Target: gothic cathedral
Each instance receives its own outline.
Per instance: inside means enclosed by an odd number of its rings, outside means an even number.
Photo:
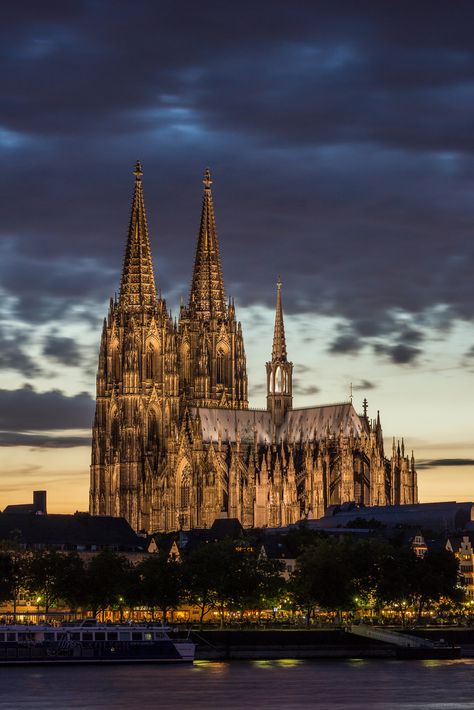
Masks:
[[[417,481],[414,459],[406,457],[403,446],[393,444],[391,458],[385,457],[380,417],[369,421],[365,402],[363,414],[357,414],[351,402],[302,408],[293,408],[292,364],[287,357],[280,281],[277,285],[275,324],[271,360],[266,363],[267,410],[250,409],[243,334],[232,300],[226,300],[221,268],[209,171],[205,171],[203,204],[189,302],[181,307],[178,322],[174,320],[156,289],[143,194],[141,165],[136,163],[133,199],[119,297],[111,300],[100,343],[95,420],[93,430],[90,499],[91,514],[124,516],[137,531],[169,531],[211,526],[217,517],[238,518],[244,527],[285,526],[306,517],[319,518],[329,506],[352,501],[366,505],[417,503]]]

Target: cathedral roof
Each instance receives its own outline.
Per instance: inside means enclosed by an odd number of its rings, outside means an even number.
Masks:
[[[204,178],[204,193],[199,234],[196,252],[190,297],[189,307],[194,314],[204,319],[216,318],[220,319],[226,317],[226,304],[214,212],[211,188],[212,183],[209,170],[206,170]]]
[[[358,437],[365,430],[363,419],[359,416],[351,403],[324,405],[307,408],[289,410],[276,433],[276,440],[299,442],[320,440],[327,436],[328,432],[347,436],[353,433]],[[271,414],[266,410],[240,410],[217,408],[196,408],[192,410],[194,414],[199,414],[203,439],[205,443],[218,442],[220,436],[223,442],[235,442],[238,436],[243,443],[253,443],[256,436],[257,444],[271,443],[273,439],[273,432]]]
[[[343,404],[326,405],[308,408],[294,409],[288,411],[278,433],[278,438],[295,442],[319,440],[327,435],[328,431],[332,434],[338,434],[342,431],[343,435],[348,436],[353,432],[357,437],[363,432],[364,428],[362,421],[351,403],[341,403]]]
[[[153,307],[156,301],[156,292],[148,230],[144,201],[142,183],[142,172],[141,163],[137,161],[134,173],[135,177],[135,183],[127,243],[123,266],[120,293],[120,305],[128,309],[136,310]]]

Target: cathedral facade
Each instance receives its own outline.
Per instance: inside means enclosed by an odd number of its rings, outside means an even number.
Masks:
[[[352,502],[367,505],[417,503],[417,479],[413,454],[409,460],[402,446],[393,444],[390,458],[385,455],[380,417],[370,421],[365,402],[363,413],[358,415],[351,402],[302,408],[293,408],[292,365],[287,356],[280,281],[277,285],[275,324],[271,359],[266,363],[267,409],[249,409],[245,350],[241,325],[237,320],[233,301],[226,299],[222,275],[209,171],[205,171],[203,203],[189,301],[180,307],[179,320],[174,320],[156,287],[144,201],[141,166],[137,162],[132,207],[119,296],[111,300],[100,343],[95,420],[93,430],[90,496],[90,513],[125,517],[136,531],[169,531],[211,526],[217,517],[238,518],[244,527],[285,526],[306,517],[319,518],[329,506]]]

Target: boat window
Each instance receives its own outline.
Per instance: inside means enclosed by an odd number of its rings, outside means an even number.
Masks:
[[[164,638],[164,634],[161,632],[155,632],[155,639],[162,639]]]
[[[20,632],[18,634],[18,641],[27,641],[29,637],[29,635],[28,633]]]
[[[5,633],[1,632],[0,633],[0,642],[6,641],[5,640]]]
[[[93,633],[91,632],[83,632],[82,635],[82,640],[86,640],[88,641],[93,640]]]
[[[129,641],[130,639],[130,632],[127,631],[125,632],[120,631],[119,634],[119,640],[124,641]]]
[[[108,632],[107,635],[108,640],[112,641],[116,641],[118,639],[118,635],[117,632]]]
[[[7,641],[12,642],[12,641],[16,641],[16,633],[8,632],[7,635]]]
[[[140,632],[132,632],[132,640],[136,641],[141,640],[142,640],[142,633]]]
[[[44,640],[47,641],[53,641],[55,640],[55,636],[54,632],[45,632],[44,635]]]
[[[78,632],[71,632],[70,635],[71,640],[80,640],[80,633]]]
[[[96,632],[95,635],[95,640],[98,641],[104,641],[106,637],[106,636],[105,632],[101,632]]]
[[[150,632],[145,632],[144,635],[144,640],[147,641],[151,641],[153,637],[152,633]]]

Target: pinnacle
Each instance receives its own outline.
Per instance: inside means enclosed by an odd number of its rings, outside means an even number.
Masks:
[[[190,298],[190,309],[196,315],[204,319],[216,318],[221,319],[227,315],[223,280],[221,268],[218,242],[211,188],[212,182],[209,169],[206,169],[203,180],[204,190],[200,227],[196,252]]]
[[[273,340],[272,357],[272,362],[287,362],[286,342],[285,335],[282,303],[281,296],[281,289],[282,283],[280,277],[278,277],[277,284],[277,296],[275,317],[274,336]]]
[[[141,163],[137,160],[134,171],[135,181],[128,235],[123,267],[119,301],[121,307],[133,310],[140,310],[154,307],[156,300],[156,291],[146,215],[143,195],[142,178],[143,173]]]

